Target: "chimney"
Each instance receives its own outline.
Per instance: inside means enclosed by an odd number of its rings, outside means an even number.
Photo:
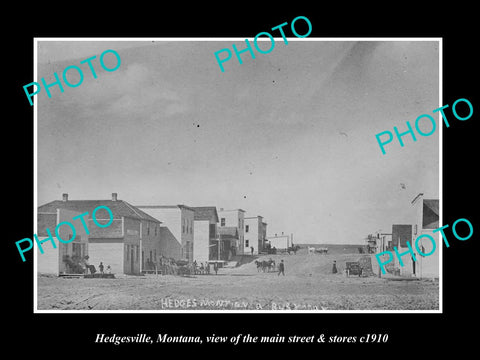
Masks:
[[[112,193],[112,201],[117,201],[117,193]]]
[[[61,199],[65,202],[68,201],[68,193],[65,193],[62,195],[63,199]]]

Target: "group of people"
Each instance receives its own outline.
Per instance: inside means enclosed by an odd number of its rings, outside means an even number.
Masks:
[[[85,265],[85,273],[88,274],[89,270],[91,274],[92,274],[96,273],[96,269],[94,265],[89,264],[89,257],[88,255],[84,257],[83,261]],[[100,262],[100,264],[98,266],[99,273],[103,275],[103,274],[108,273],[106,274],[111,274],[111,267],[110,265],[104,266],[103,262]]]
[[[90,273],[93,274],[97,272],[96,267],[92,264],[90,264],[88,255],[82,257],[75,255],[71,256],[66,254],[63,259],[66,269],[66,274],[86,274]],[[98,270],[100,274],[111,273],[111,265],[104,266],[102,261],[98,266]]]
[[[173,258],[169,258],[162,256],[160,256],[159,263],[159,268],[162,275],[176,275],[178,272],[178,267],[174,259]]]
[[[175,259],[166,257],[162,255],[155,261],[151,261],[148,257],[143,266],[143,270],[147,270],[154,271],[154,270],[163,275],[177,275],[179,272],[179,267],[176,262]]]
[[[111,266],[109,265],[106,266],[106,268],[104,268],[103,262],[100,262],[99,266],[98,266],[100,274],[111,274]]]
[[[163,275],[178,275],[182,274],[182,264],[177,264],[174,258],[167,258],[162,255],[156,262],[150,261],[148,258],[145,264],[145,270],[158,270],[159,273]],[[194,262],[187,266],[193,274],[210,274],[211,270],[211,266],[209,262],[202,263],[198,264],[196,260]],[[218,264],[214,262],[213,266],[213,270],[217,275],[218,271]]]
[[[203,262],[202,262],[199,267],[198,264],[196,260],[193,263],[193,272],[195,275],[198,274],[210,274],[210,264],[208,261],[203,264]],[[218,265],[215,261],[213,265],[213,270],[217,276],[218,270]]]

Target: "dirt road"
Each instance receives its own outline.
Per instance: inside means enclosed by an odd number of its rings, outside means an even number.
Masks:
[[[277,255],[272,257],[277,263],[284,258],[286,276],[278,276],[276,272],[258,272],[254,263],[249,263],[233,269],[220,269],[218,275],[200,275],[189,277],[182,277],[169,275],[123,276],[112,279],[60,278],[38,275],[38,310],[45,310],[296,310],[437,310],[439,305],[439,289],[438,282],[420,280],[412,281],[391,281],[373,276],[367,277],[345,277],[342,273],[345,262],[358,259],[356,255]],[[335,259],[340,272],[336,274],[331,274],[331,264]]]

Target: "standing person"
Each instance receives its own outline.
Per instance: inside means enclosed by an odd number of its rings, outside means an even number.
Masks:
[[[207,260],[206,267],[206,273],[209,274],[210,274],[210,265],[208,261]]]
[[[253,256],[254,252],[254,247],[252,246],[250,247],[251,251],[251,255]]]
[[[214,270],[216,275],[217,275],[218,269],[218,265],[216,261],[214,264]]]
[[[90,269],[91,271],[89,261],[89,257],[87,254],[85,257],[84,255],[83,261],[85,268],[85,274],[86,272],[87,276]]]
[[[104,271],[104,266],[102,262],[100,262],[99,267],[100,274],[103,274],[104,273],[103,269]]]
[[[282,273],[285,277],[284,269],[285,271],[284,260],[282,259],[279,265],[279,270],[277,276],[281,275],[279,274]]]
[[[335,274],[337,273],[336,261],[334,260],[333,262],[332,273]]]

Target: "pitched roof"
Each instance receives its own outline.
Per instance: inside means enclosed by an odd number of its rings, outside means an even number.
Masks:
[[[215,206],[206,206],[204,207],[193,207],[194,211],[195,211],[194,216],[194,220],[212,220],[212,218],[215,222],[219,222],[218,215],[218,214]]]
[[[138,208],[122,200],[70,200],[66,201],[56,200],[38,207],[38,212],[55,212],[57,208],[66,209],[76,211],[83,213],[87,211],[89,214],[89,218],[92,218],[92,214],[94,209],[99,206],[107,206],[112,212],[114,220],[116,218],[127,217],[142,220],[147,220],[159,223],[161,222]]]

